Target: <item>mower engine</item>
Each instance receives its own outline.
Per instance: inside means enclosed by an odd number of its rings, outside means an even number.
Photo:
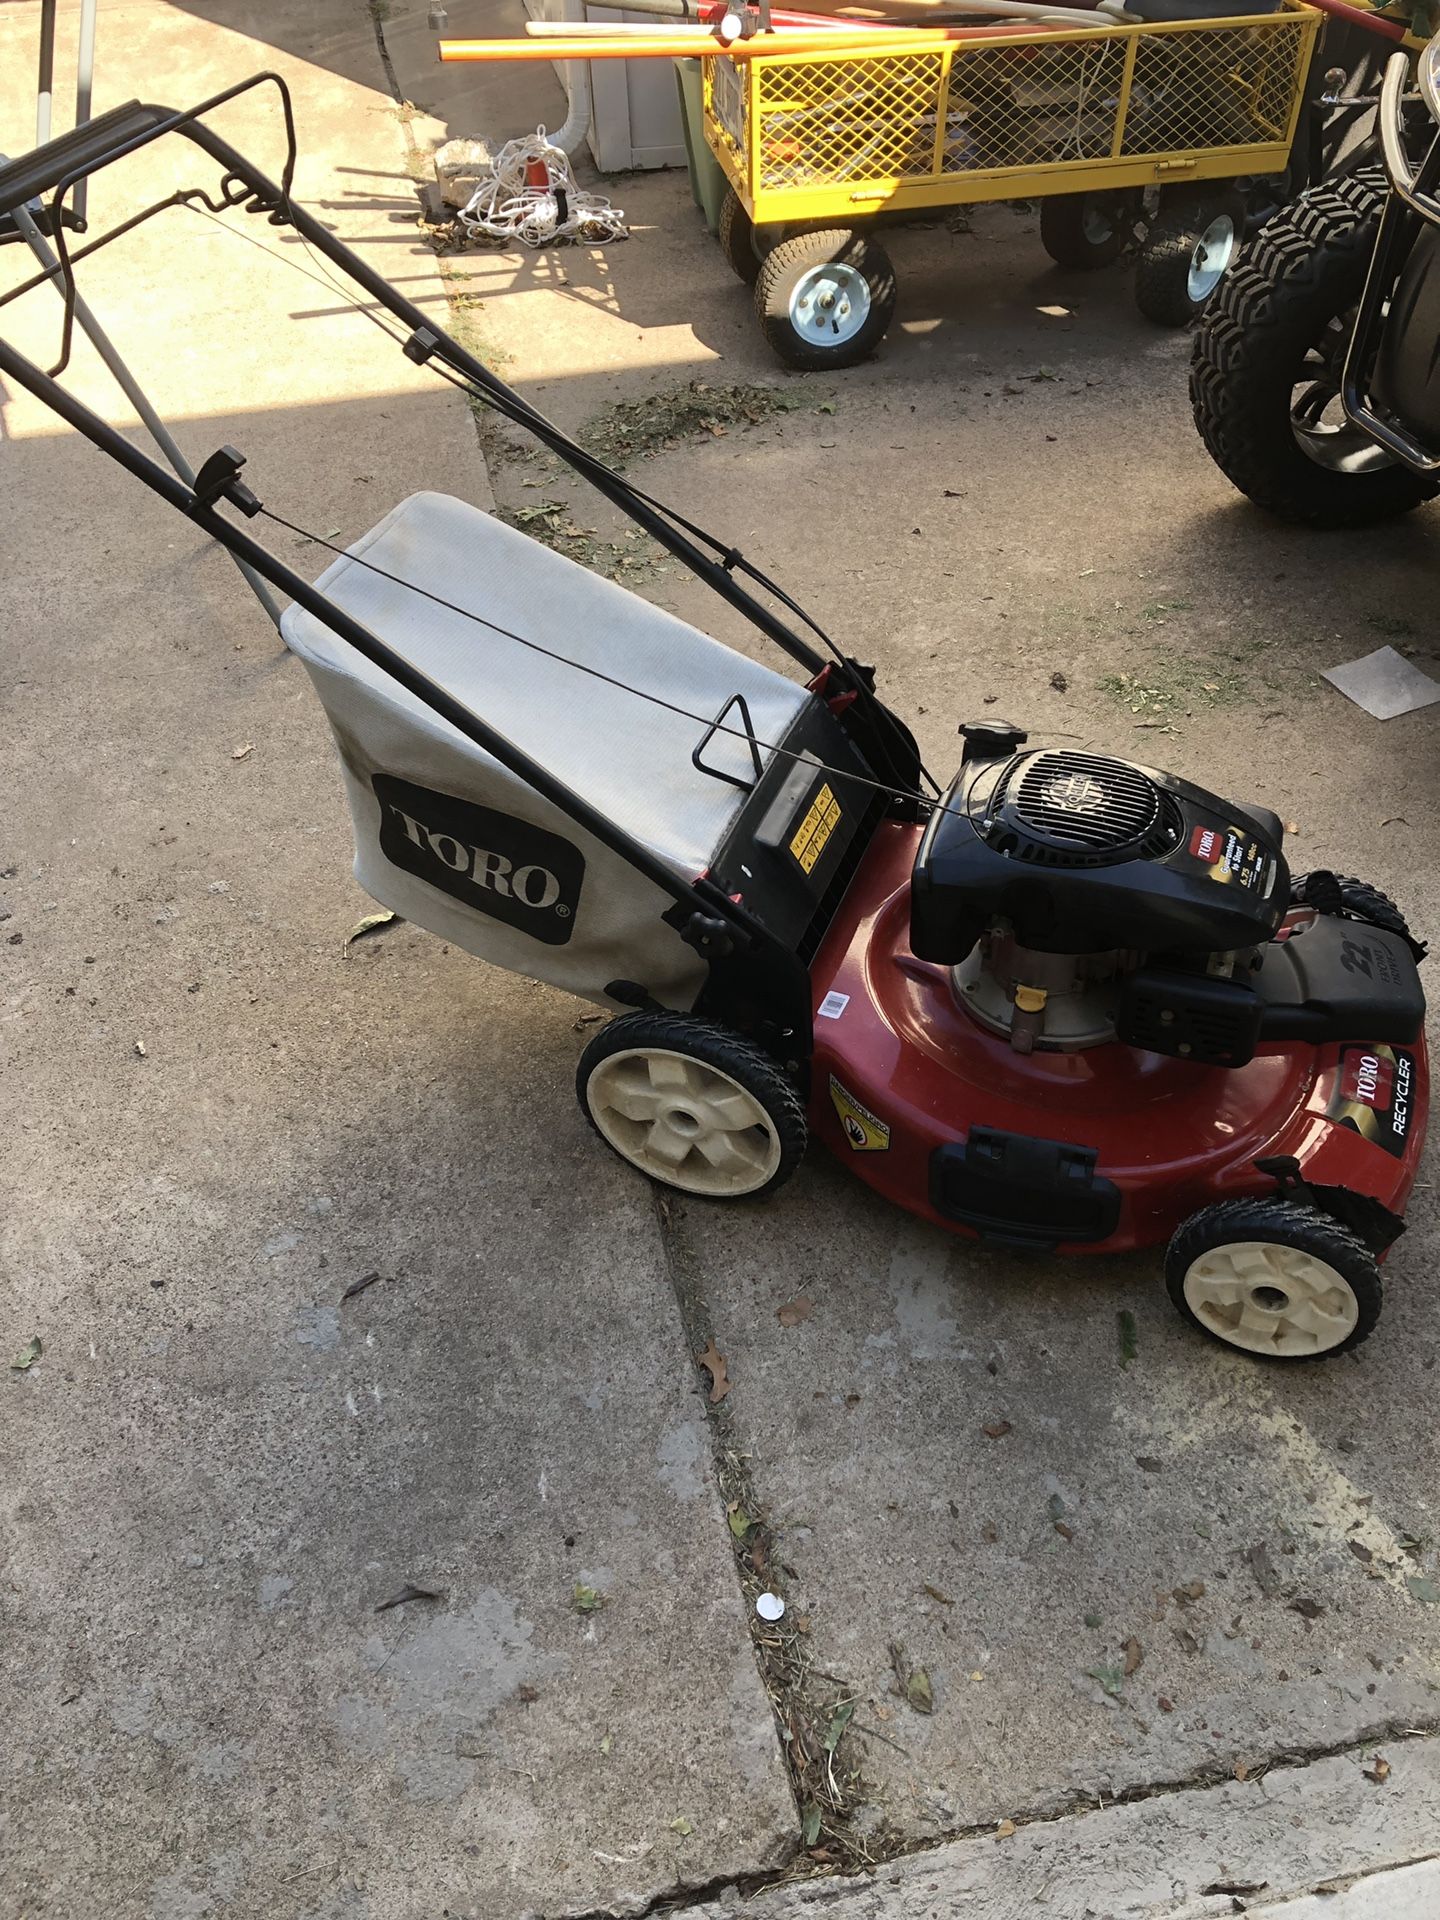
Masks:
[[[931,819],[913,869],[910,942],[917,957],[950,966],[959,1001],[980,1024],[1007,1037],[1014,1051],[1077,1050],[1114,1041],[1211,1066],[1238,1067],[1252,1059],[1267,1005],[1257,983],[1264,955],[1290,908],[1290,883],[1276,815],[1235,805],[1174,776],[1088,752],[1019,749],[1026,736],[1013,728],[986,724],[962,728],[967,744],[960,773]]]

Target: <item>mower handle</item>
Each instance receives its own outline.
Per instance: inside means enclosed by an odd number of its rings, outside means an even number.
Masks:
[[[168,117],[166,110],[135,100],[117,107],[19,157],[0,166],[0,215],[11,213],[54,188],[66,176],[76,172],[88,173],[106,163],[115,151],[150,132]]]

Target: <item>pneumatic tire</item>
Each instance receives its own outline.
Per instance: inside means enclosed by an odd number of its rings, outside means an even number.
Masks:
[[[793,236],[777,245],[763,262],[755,289],[756,315],[771,349],[789,366],[806,370],[841,368],[856,364],[871,355],[888,329],[896,302],[896,284],[889,257],[879,244],[851,230],[827,229]]]
[[[1371,525],[1407,513],[1440,490],[1380,449],[1340,416],[1338,397],[1353,316],[1360,300],[1388,188],[1382,170],[1369,168],[1309,191],[1271,219],[1221,285],[1196,331],[1189,392],[1196,425],[1211,456],[1235,488],[1281,519],[1328,529]]]
[[[577,1067],[577,1095],[581,1109],[600,1137],[627,1163],[661,1185],[710,1199],[766,1198],[787,1181],[803,1157],[809,1132],[799,1092],[762,1048],[717,1023],[678,1013],[642,1011],[621,1015],[599,1031],[584,1048]]]
[[[1078,193],[1044,197],[1040,202],[1039,232],[1042,245],[1054,264],[1069,270],[1096,270],[1114,263],[1120,256],[1130,235],[1123,195]]]
[[[1372,1333],[1381,1312],[1382,1286],[1376,1258],[1356,1235],[1328,1215],[1277,1197],[1225,1201],[1202,1208],[1181,1225],[1170,1242],[1166,1258],[1166,1286],[1175,1307],[1192,1325],[1224,1344],[1262,1358],[1289,1361],[1323,1359],[1357,1346]]]
[[[1139,310],[1155,324],[1174,328],[1189,324],[1206,309],[1225,280],[1244,235],[1245,208],[1238,193],[1184,201],[1163,209],[1147,235],[1136,268],[1135,299]]]

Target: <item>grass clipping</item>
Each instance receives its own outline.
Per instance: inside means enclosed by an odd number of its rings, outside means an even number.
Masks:
[[[779,388],[749,384],[712,385],[698,380],[639,398],[617,402],[590,418],[578,436],[582,445],[612,466],[623,466],[704,437],[723,438],[734,427],[754,426],[779,413],[789,412],[815,403]]]

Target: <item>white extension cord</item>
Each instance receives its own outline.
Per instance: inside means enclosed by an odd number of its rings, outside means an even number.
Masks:
[[[626,216],[604,196],[576,187],[566,152],[548,140],[543,125],[532,135],[510,141],[497,153],[490,174],[481,180],[457,218],[467,233],[538,248],[562,239],[599,242],[629,237]]]

